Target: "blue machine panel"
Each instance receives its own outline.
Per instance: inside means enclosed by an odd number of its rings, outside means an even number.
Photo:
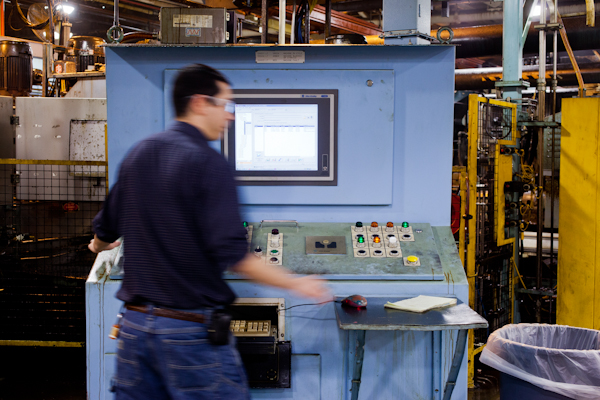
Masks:
[[[176,47],[118,45],[106,47],[107,67],[109,182],[116,182],[119,165],[130,147],[136,142],[164,128],[173,113],[166,107],[173,72],[191,63],[201,62],[223,71],[237,88],[331,88],[339,90],[338,127],[338,187],[240,187],[243,218],[249,221],[292,219],[307,226],[312,222],[334,229],[342,221],[419,222],[428,233],[422,249],[417,244],[407,244],[405,249],[422,252],[424,264],[435,263],[436,268],[400,278],[387,267],[398,265],[379,260],[362,265],[352,258],[347,268],[327,255],[301,256],[301,240],[283,260],[283,265],[301,274],[325,271],[332,293],[340,297],[355,294],[379,297],[428,295],[455,296],[463,302],[468,302],[468,285],[450,229],[450,211],[454,72],[454,47],[447,46],[294,46],[294,50],[305,52],[305,62],[296,64],[262,64],[257,62],[256,52],[289,50],[288,46]],[[333,304],[296,307],[285,312],[285,338],[292,346],[292,389],[252,389],[252,397],[260,399],[315,399],[342,400],[351,398],[351,359],[356,343],[354,333],[340,330],[337,325]],[[363,376],[359,399],[440,399],[456,344],[457,332],[369,332],[366,336]],[[120,304],[114,297],[120,283],[99,272],[102,263],[98,259],[86,286],[88,337],[88,396],[92,400],[113,398],[108,390],[115,348],[115,343],[106,337]],[[306,300],[280,290],[263,286],[228,275],[227,281],[240,298],[285,298],[285,308],[305,304]],[[467,398],[465,355],[452,400]]]
[[[231,75],[235,87],[258,87],[261,83],[266,88],[287,84],[297,87],[314,87],[314,81],[324,74],[332,78],[340,92],[360,96],[350,99],[340,96],[338,169],[342,180],[337,187],[323,188],[318,203],[314,199],[314,193],[305,187],[288,186],[273,194],[276,201],[271,198],[260,204],[245,193],[247,187],[241,190],[244,218],[255,221],[266,219],[295,219],[299,221],[335,222],[372,219],[427,222],[434,226],[450,226],[450,215],[454,72],[454,46],[294,46],[294,50],[306,52],[306,62],[298,64],[260,64],[256,62],[256,51],[280,51],[286,48],[256,46],[216,47],[161,47],[120,45],[106,48],[108,112],[109,182],[116,182],[118,166],[130,147],[139,140],[163,129],[170,115],[165,115],[165,99],[166,71],[179,69],[191,63],[201,62],[222,70],[229,76],[229,71],[251,71]],[[365,136],[365,126],[382,123],[374,117],[393,106],[393,138],[390,148],[380,155],[365,155],[354,147],[356,143],[371,141],[371,135]],[[365,83],[370,70],[385,75],[393,71],[393,92],[379,98],[359,94],[368,93]],[[354,179],[354,174],[377,165],[378,172],[368,176],[368,183],[378,187],[373,200],[369,198],[362,204],[345,202],[344,198],[368,198],[369,192],[361,187],[366,181]],[[331,190],[341,191],[333,195],[336,200],[329,202],[327,196]],[[361,129],[353,129],[345,120],[356,122]],[[391,190],[391,202],[380,194]],[[373,88],[378,91],[382,84],[374,80]],[[290,76],[289,81],[283,82],[281,76]],[[391,164],[391,181],[387,170]]]

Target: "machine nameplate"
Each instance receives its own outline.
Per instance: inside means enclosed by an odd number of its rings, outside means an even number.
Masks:
[[[346,254],[346,236],[306,236],[306,254]]]

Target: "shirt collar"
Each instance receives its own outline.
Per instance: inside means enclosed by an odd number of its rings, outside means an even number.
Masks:
[[[198,142],[203,144],[207,144],[208,142],[202,131],[192,125],[185,122],[176,120],[170,125],[169,130],[172,130],[180,132]]]

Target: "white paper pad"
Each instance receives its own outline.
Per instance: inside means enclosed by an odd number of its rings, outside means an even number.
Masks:
[[[419,296],[412,298],[399,301],[393,303],[387,302],[383,307],[413,312],[417,312],[421,313],[432,309],[445,307],[455,305],[458,303],[456,298],[437,297],[431,296],[419,295]]]

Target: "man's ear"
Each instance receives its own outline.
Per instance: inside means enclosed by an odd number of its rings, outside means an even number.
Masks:
[[[195,95],[190,98],[190,99],[188,103],[188,111],[192,112],[194,114],[199,115],[203,115],[206,113],[207,107],[207,100],[205,96],[199,95]]]

